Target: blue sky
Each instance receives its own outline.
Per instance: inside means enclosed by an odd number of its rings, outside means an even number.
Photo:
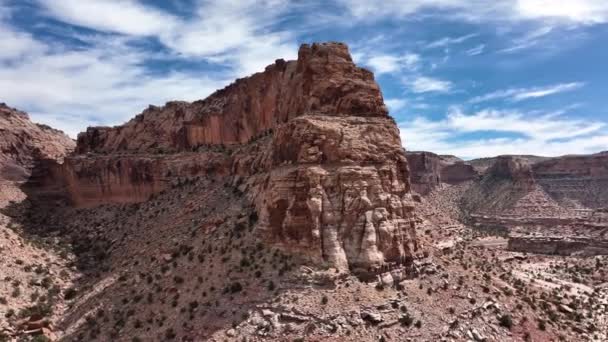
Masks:
[[[426,150],[468,158],[508,154],[560,155],[608,150],[608,70],[608,1],[602,0],[386,0],[378,7],[375,1],[351,0],[321,1],[253,0],[0,0],[0,101],[29,112],[34,120],[62,129],[73,137],[90,125],[114,125],[123,123],[151,104],[160,105],[169,100],[194,100],[203,98],[237,78],[259,71],[278,58],[295,59],[300,43],[334,40],[348,43],[356,63],[374,71],[390,109],[400,126],[404,146],[410,150]]]

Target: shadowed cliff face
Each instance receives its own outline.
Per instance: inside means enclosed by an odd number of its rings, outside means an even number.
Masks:
[[[0,180],[19,181],[25,181],[30,175],[32,169],[37,161],[44,159],[51,159],[61,161],[66,154],[73,150],[75,145],[74,141],[62,132],[43,125],[36,124],[30,121],[29,116],[25,113],[9,107],[3,103],[0,103]]]
[[[390,262],[401,264],[410,262],[417,248],[413,218],[408,165],[395,122],[389,117],[379,87],[370,71],[355,66],[345,45],[338,43],[302,45],[296,62],[279,60],[264,71],[240,80],[202,100],[192,103],[172,102],[161,108],[151,107],[125,125],[111,128],[90,128],[78,137],[77,154],[67,159],[60,171],[74,205],[90,207],[106,203],[140,202],[167,188],[170,183],[186,178],[229,179],[253,206],[259,219],[256,233],[266,241],[288,248],[317,261],[324,261],[340,269],[358,269],[367,271]]]
[[[406,152],[408,163],[410,168],[412,189],[416,192],[422,195],[427,195],[431,192],[439,187],[444,183],[454,185],[477,179],[479,175],[478,171],[471,165],[453,156],[441,156],[431,152]]]

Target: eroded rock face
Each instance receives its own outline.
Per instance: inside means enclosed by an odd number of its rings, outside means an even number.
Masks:
[[[462,207],[468,213],[501,213],[511,209],[517,205],[525,196],[534,191],[542,191],[537,188],[532,170],[531,164],[525,159],[512,156],[501,156],[496,159],[494,164],[486,171],[482,179],[467,190],[462,199]]]
[[[454,185],[473,180],[479,177],[478,171],[471,165],[453,156],[441,156],[431,152],[407,152],[406,154],[410,167],[412,188],[416,192],[422,195],[427,195],[443,183]]]
[[[608,202],[608,154],[604,153],[584,156],[567,156],[551,159],[537,163],[533,165],[533,172],[536,180],[541,187],[553,198],[565,207],[575,207],[600,208],[605,207]]]
[[[8,107],[5,103],[0,103],[0,179],[12,181],[24,181],[29,177],[35,162],[42,159],[49,159],[61,161],[75,146],[75,142],[62,132],[51,128],[45,125],[36,124],[30,121],[29,116],[24,112]]]
[[[259,218],[256,230],[265,241],[294,250],[342,270],[353,269],[369,270],[387,263],[409,263],[417,249],[411,201],[408,164],[395,122],[389,117],[379,88],[371,72],[355,66],[344,43],[302,45],[297,61],[278,61],[263,72],[238,81],[203,100],[192,103],[172,102],[161,108],[151,107],[123,126],[108,128],[90,128],[78,138],[77,156],[69,157],[61,171],[76,205],[87,206],[105,203],[142,201],[176,179],[201,176],[227,179],[239,188],[255,207]]]
[[[260,216],[260,232],[269,240],[295,248],[316,258],[320,258],[341,269],[366,268],[382,265],[386,262],[405,263],[417,249],[412,213],[413,205],[409,188],[407,163],[400,145],[398,130],[392,119],[385,117],[346,117],[334,118],[317,115],[305,115],[280,126],[269,145],[269,157],[261,156],[269,165],[264,172],[255,175],[257,162],[248,159],[243,164],[238,158],[235,163],[237,172],[245,176],[253,171],[254,175],[247,180],[245,185],[258,209]]]
[[[230,165],[228,160],[223,154],[210,152],[204,153],[184,153],[162,156],[154,155],[84,156],[66,158],[65,163],[52,167],[50,172],[54,179],[50,182],[45,182],[47,186],[51,186],[55,183],[62,183],[70,192],[72,202],[81,207],[91,207],[107,203],[129,203],[145,201],[153,195],[165,189],[172,183],[199,176],[205,176],[217,178],[227,176]]]

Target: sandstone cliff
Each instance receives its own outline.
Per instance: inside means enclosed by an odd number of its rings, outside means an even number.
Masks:
[[[345,45],[338,43],[302,45],[296,61],[278,60],[263,72],[235,82],[204,100],[192,103],[172,102],[163,107],[151,107],[125,125],[111,128],[94,127],[79,135],[76,153],[54,172],[60,174],[68,189],[73,203],[78,206],[93,206],[106,203],[139,202],[167,188],[170,183],[184,178],[201,177],[216,179],[228,177],[254,205],[259,219],[257,231],[264,240],[299,251],[316,260],[323,260],[337,268],[367,270],[392,262],[402,264],[410,261],[417,248],[412,211],[408,165],[395,122],[389,117],[379,88],[371,72],[355,66]]]
[[[477,179],[480,173],[471,165],[453,156],[440,156],[431,152],[407,152],[406,155],[410,168],[412,186],[413,190],[422,195],[427,195],[443,183],[454,185]]]
[[[567,156],[558,158],[554,158],[534,164],[533,169],[536,181],[549,195],[562,205],[566,207],[599,208],[605,207],[608,202],[608,154],[604,153],[594,154],[595,155]]]
[[[469,188],[462,198],[463,209],[471,213],[489,213],[528,216],[558,216],[568,214],[568,209],[595,209],[603,207],[608,200],[608,191],[605,190],[608,184],[608,156],[600,154],[593,155],[567,156],[552,158],[504,156],[494,158],[495,162],[484,174],[483,178]]]

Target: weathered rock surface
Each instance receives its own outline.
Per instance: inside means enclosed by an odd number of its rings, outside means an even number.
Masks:
[[[608,201],[608,165],[608,157],[601,154],[584,156],[566,156],[531,162],[529,158],[521,158],[513,156],[505,156],[497,157],[494,165],[487,170],[482,179],[471,187],[463,196],[463,207],[470,213],[494,213],[525,216],[556,216],[563,215],[566,209],[595,209],[603,207]]]
[[[192,103],[172,102],[161,108],[151,107],[123,126],[108,128],[90,128],[79,136],[75,155],[51,173],[61,174],[74,204],[80,206],[141,201],[162,190],[177,179],[202,176],[209,178],[231,176],[233,182],[255,206],[259,218],[258,231],[266,240],[328,263],[341,270],[354,269],[366,270],[391,262],[402,264],[410,261],[417,248],[412,211],[408,165],[395,122],[389,117],[379,88],[371,72],[355,66],[344,43],[302,45],[297,61],[278,61],[262,72],[236,82],[203,100]]]
[[[479,172],[471,165],[453,156],[440,156],[431,152],[407,152],[406,155],[410,167],[411,181],[413,190],[422,195],[427,195],[443,183],[454,185],[473,180],[479,178]]]
[[[555,200],[563,206],[567,207],[598,208],[605,207],[608,202],[608,154],[603,153],[593,155],[567,156],[558,158],[554,158],[534,164],[532,168],[536,182]]]
[[[47,159],[60,160],[73,149],[75,145],[74,141],[62,132],[51,128],[45,125],[36,124],[31,121],[26,113],[10,107],[0,102],[0,179],[15,181],[23,181],[28,178],[36,160]]]

